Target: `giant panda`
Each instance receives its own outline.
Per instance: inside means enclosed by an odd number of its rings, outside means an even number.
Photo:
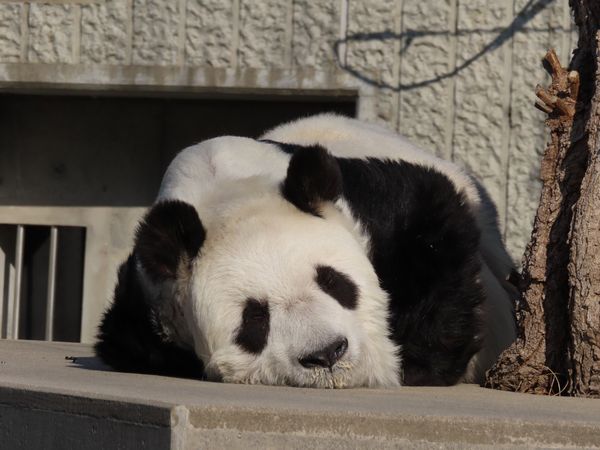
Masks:
[[[228,136],[208,140],[183,150],[167,168],[156,201],[138,225],[132,252],[119,269],[113,302],[103,316],[95,349],[100,358],[117,370],[189,377],[224,382],[326,388],[357,387],[392,387],[402,385],[451,385],[461,382],[480,382],[501,351],[514,340],[513,287],[508,280],[514,267],[498,231],[496,209],[479,182],[456,166],[414,146],[404,138],[381,127],[337,115],[323,114],[281,125],[258,139]]]

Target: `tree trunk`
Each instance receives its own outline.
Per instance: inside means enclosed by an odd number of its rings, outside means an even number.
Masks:
[[[553,50],[548,52],[545,62],[553,77],[549,89],[537,88],[536,93],[541,101],[536,105],[548,114],[546,124],[550,130],[550,139],[541,163],[542,192],[531,239],[526,251],[520,288],[521,295],[516,307],[519,334],[515,343],[504,352],[488,374],[486,385],[497,389],[546,394],[565,394],[600,397],[600,68],[600,0],[569,0],[579,31],[578,45],[568,71],[562,68]]]

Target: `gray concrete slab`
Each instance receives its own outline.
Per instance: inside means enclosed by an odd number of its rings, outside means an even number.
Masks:
[[[544,397],[485,390],[471,384],[448,388],[422,388],[327,390],[222,384],[155,376],[111,372],[95,358],[89,345],[24,341],[0,341],[0,442],[9,443],[11,448],[164,448],[184,449],[205,448],[395,448],[408,446],[412,448],[533,448],[600,448],[600,400]]]

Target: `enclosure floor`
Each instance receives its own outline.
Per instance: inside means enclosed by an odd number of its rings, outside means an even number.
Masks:
[[[95,358],[90,345],[25,341],[0,341],[0,441],[5,449],[119,448],[184,449],[207,448],[309,448],[313,449],[358,448],[508,448],[557,447],[600,448],[600,400],[546,397],[491,391],[470,384],[447,388],[421,388],[326,390],[225,384],[109,371]]]

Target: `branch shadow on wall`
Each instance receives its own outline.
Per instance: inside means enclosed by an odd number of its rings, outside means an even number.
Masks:
[[[361,33],[352,34],[343,39],[337,40],[334,44],[334,56],[338,65],[345,71],[369,85],[398,92],[421,88],[455,76],[488,53],[500,47],[518,32],[523,31],[529,22],[556,0],[529,0],[517,14],[508,26],[485,29],[476,29],[449,31],[407,30],[401,33],[396,33],[389,31]],[[406,53],[417,39],[430,36],[436,36],[457,37],[476,33],[499,33],[476,53],[465,60],[448,72],[426,79],[408,83],[401,83],[394,85],[383,82],[366,73],[344,62],[343,51],[354,43],[364,42],[400,40],[401,44],[400,56]],[[543,28],[527,28],[528,33],[556,31],[564,31],[563,27],[547,27]]]

